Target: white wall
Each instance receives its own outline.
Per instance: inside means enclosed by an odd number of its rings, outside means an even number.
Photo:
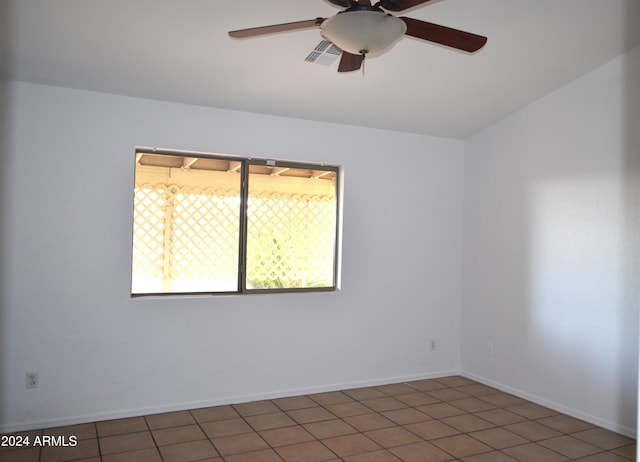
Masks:
[[[465,161],[462,345],[462,370],[470,376],[501,387],[579,417],[631,435],[635,434],[638,354],[638,322],[640,262],[640,209],[639,126],[640,51],[639,47],[466,140]],[[494,356],[487,355],[488,342],[493,344]]]
[[[458,141],[144,100],[22,83],[11,83],[5,91],[9,126],[3,132],[3,177],[8,195],[3,221],[3,285],[0,333],[0,432],[354,386],[455,373],[459,370],[463,143]],[[129,298],[132,221],[134,149],[136,145],[343,164],[345,176],[342,289],[335,293],[152,299]],[[25,372],[38,371],[39,388],[25,390]],[[438,350],[428,351],[429,338],[438,339]]]

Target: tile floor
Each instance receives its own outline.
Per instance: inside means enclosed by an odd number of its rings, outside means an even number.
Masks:
[[[545,462],[568,461],[595,462],[626,462],[635,460],[636,446],[634,440],[562,414],[459,376],[443,378],[207,408],[99,422],[27,432],[33,442],[36,436],[75,436],[79,443],[74,447],[58,447],[0,448],[0,462],[43,462],[66,461],[91,462],[187,462],[191,461],[222,462],[318,462],[322,461],[381,462],[393,461],[416,462],[462,461],[467,462]]]

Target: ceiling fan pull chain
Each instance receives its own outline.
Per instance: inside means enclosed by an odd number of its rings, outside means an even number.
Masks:
[[[364,79],[365,73],[365,67],[366,55],[367,51],[365,50],[361,50],[362,60],[361,66],[362,70],[362,75]]]

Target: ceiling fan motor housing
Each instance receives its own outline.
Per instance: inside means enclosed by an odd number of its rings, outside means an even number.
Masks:
[[[355,7],[344,11],[324,21],[321,26],[321,35],[332,42],[344,51],[357,55],[365,54],[369,57],[382,54],[394,45],[405,33],[407,29],[405,22],[398,18],[388,14],[378,8],[372,7],[367,8]]]

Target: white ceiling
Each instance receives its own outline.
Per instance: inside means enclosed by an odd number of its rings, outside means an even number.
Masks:
[[[464,139],[479,130],[640,44],[640,0],[436,0],[398,14],[429,21],[489,37],[486,47],[472,55],[406,37],[385,55],[367,60],[364,71],[338,75],[335,65],[329,68],[303,60],[320,39],[319,30],[313,29],[243,40],[228,38],[230,30],[331,16],[340,10],[323,0],[0,0],[1,75],[5,78],[133,96],[308,119]]]

